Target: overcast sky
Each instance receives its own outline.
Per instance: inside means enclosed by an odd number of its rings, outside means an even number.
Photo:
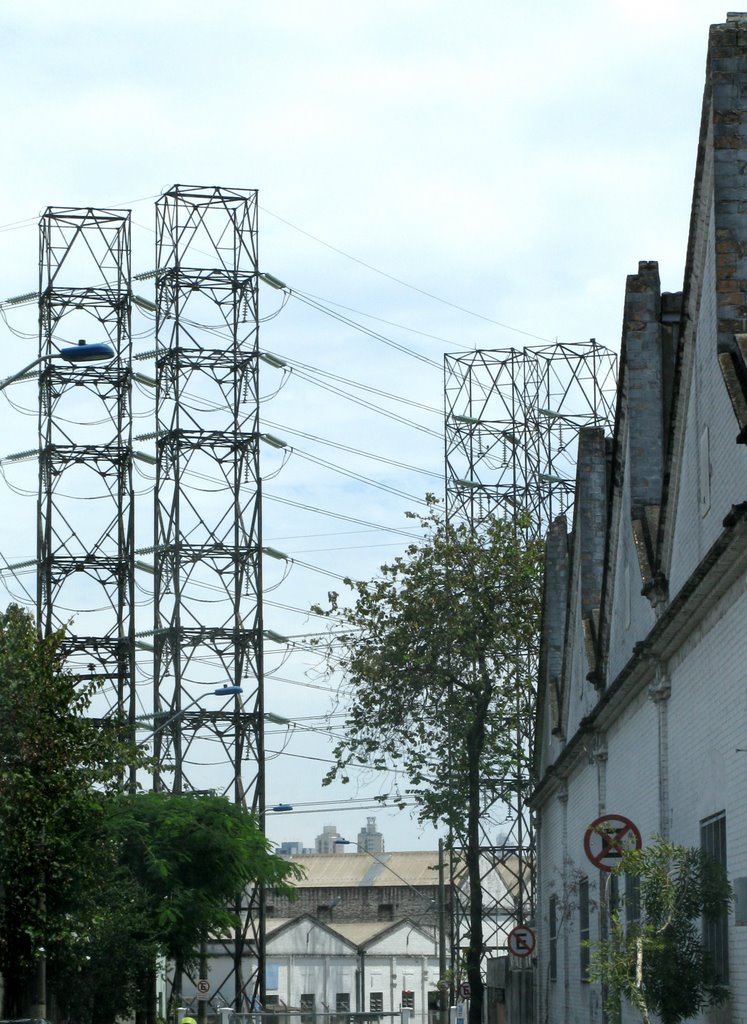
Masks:
[[[262,408],[268,431],[297,431],[407,464],[406,470],[294,434],[284,435],[301,451],[371,479],[357,482],[294,454],[267,486],[269,493],[309,506],[306,511],[268,500],[264,521],[265,542],[322,569],[365,579],[402,551],[404,515],[428,489],[442,493],[443,354],[463,348],[506,348],[553,341],[597,341],[617,350],[625,279],[641,260],[659,259],[664,289],[678,290],[682,282],[709,23],[724,20],[726,8],[709,0],[612,0],[518,3],[501,0],[287,0],[283,3],[134,0],[123,6],[99,2],[29,0],[0,10],[3,160],[0,166],[0,300],[37,288],[38,218],[47,206],[131,206],[134,272],[154,267],[154,198],[174,183],[259,188],[261,267],[302,293],[322,298],[323,313],[294,298],[262,328],[261,347],[314,368],[277,376],[278,394]],[[390,849],[435,844],[435,832],[419,830],[406,816],[365,809],[376,782],[363,775],[345,790],[319,788],[331,742],[318,731],[331,701],[312,655],[295,650],[268,655],[267,709],[297,721],[293,734],[269,732],[267,748],[285,751],[268,763],[268,802],[293,802],[294,813],[269,821],[273,840],[302,839],[308,846],[326,822],[353,838],[368,814],[375,814]],[[34,473],[7,467],[0,549],[10,563],[34,555]],[[0,398],[3,454],[35,445],[34,386]],[[338,584],[333,577],[296,567],[268,599],[303,611]],[[427,428],[403,425],[320,387],[320,370],[395,396],[365,393],[366,400]],[[35,338],[19,338],[1,325],[0,373],[9,375],[36,356]],[[292,638],[319,629],[304,613],[267,605],[265,625]],[[333,319],[336,310],[436,363],[420,361]],[[262,314],[279,310],[280,294],[263,289]],[[8,313],[11,326],[34,333],[23,309]],[[141,349],[153,347],[146,321],[135,324]],[[331,518],[314,509],[335,511],[387,530]],[[6,600],[24,596],[18,581],[10,580]],[[304,805],[324,800],[329,807],[306,814]],[[153,611],[144,601],[144,629]],[[383,492],[381,483],[411,497]],[[277,389],[267,375],[265,395]]]

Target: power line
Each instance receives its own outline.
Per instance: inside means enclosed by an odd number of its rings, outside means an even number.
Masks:
[[[321,245],[370,270],[375,273],[428,298],[484,321],[507,330],[548,343],[554,343],[555,339],[550,339],[542,337],[493,319],[485,315],[474,311],[436,295],[378,268],[355,256],[325,241],[266,208],[260,205],[263,212],[274,218]]]

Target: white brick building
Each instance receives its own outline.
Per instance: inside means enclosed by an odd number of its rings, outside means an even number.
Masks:
[[[661,295],[657,264],[645,261],[627,281],[623,323],[622,356],[614,438],[589,428],[580,435],[575,519],[570,536],[561,518],[549,533],[536,746],[537,783],[532,802],[538,820],[537,983],[538,1021],[548,1024],[602,1023],[601,991],[585,980],[583,937],[598,938],[603,927],[599,888],[609,876],[596,869],[583,852],[584,831],[599,814],[621,814],[636,823],[645,843],[656,833],[688,846],[707,845],[723,859],[738,895],[713,950],[733,993],[729,1006],[702,1015],[701,1019],[747,1023],[747,397],[747,15],[729,15],[726,23],[711,27],[702,120],[683,293]]]
[[[265,965],[266,1010],[278,1014],[278,1024],[348,1024],[350,1014],[382,1015],[385,1021],[407,1008],[414,1024],[430,1024],[435,1018],[441,976],[439,960],[439,851],[392,852],[379,854],[347,853],[338,845],[336,853],[299,855],[292,859],[303,868],[304,876],[295,883],[296,899],[268,891],[265,901],[266,950]],[[204,976],[219,1003],[232,1004],[234,997],[233,964],[222,941],[208,943]],[[193,980],[183,979],[184,1005],[195,1012],[198,999]],[[451,887],[446,885],[443,921],[451,921]],[[245,977],[256,968],[249,952],[243,968]]]
[[[438,997],[439,965],[436,935],[412,921],[325,924],[308,915],[287,921],[273,921],[267,930],[267,1006],[282,1015],[284,1010],[303,1011],[305,1024],[323,1024],[333,1015],[333,1024],[347,1024],[350,1012],[396,1014],[404,1007],[413,1010],[413,1020],[419,1024],[426,1024],[435,1018]]]

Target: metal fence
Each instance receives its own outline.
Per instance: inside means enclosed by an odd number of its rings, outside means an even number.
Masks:
[[[204,1024],[386,1024],[401,1021],[406,1024],[413,1019],[413,1011],[360,1012],[342,1011],[334,1012],[288,1008],[280,1008],[269,1011],[260,1011],[243,1013],[235,1012],[230,1006],[216,1010],[210,1009],[204,1018]],[[181,1007],[176,1014],[176,1024],[181,1024],[183,1017],[190,1017],[202,1024],[198,1009],[193,1007]]]

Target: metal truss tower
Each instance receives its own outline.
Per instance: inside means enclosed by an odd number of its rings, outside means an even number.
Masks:
[[[588,343],[552,345],[515,350],[476,351],[445,356],[445,423],[446,513],[449,522],[465,522],[477,530],[490,514],[510,518],[522,513],[527,517],[529,536],[541,538],[558,514],[572,515],[578,430],[585,425],[612,426],[617,363],[615,354],[592,340]],[[534,695],[529,703],[522,701],[515,738],[519,767],[515,776],[485,795],[482,847],[485,946],[495,956],[506,952],[506,923],[531,924],[534,912],[534,839],[527,799],[530,790],[529,757],[534,735]],[[536,678],[536,651],[527,651],[530,678]],[[462,906],[456,916],[467,913]]]
[[[175,186],[157,201],[156,353],[156,468],[154,546],[155,598],[154,629],[154,711],[165,723],[155,736],[155,751],[160,767],[156,784],[177,794],[210,790],[226,795],[264,820],[263,662],[261,550],[261,487],[259,463],[257,191]],[[211,998],[234,1004],[236,1011],[252,1009],[264,994],[264,940],[261,890],[236,896],[243,927],[230,944],[232,971],[224,980],[211,980]],[[197,706],[202,695],[222,685],[244,690],[222,698],[219,709]]]
[[[78,678],[99,680],[103,699],[100,718],[111,714],[131,721],[135,713],[134,664],[134,520],[131,430],[130,211],[49,207],[40,221],[39,336],[39,443],[37,623],[42,636],[67,626],[63,647],[69,668]],[[64,362],[55,358],[61,349],[79,341],[110,346],[114,356],[109,362]]]

